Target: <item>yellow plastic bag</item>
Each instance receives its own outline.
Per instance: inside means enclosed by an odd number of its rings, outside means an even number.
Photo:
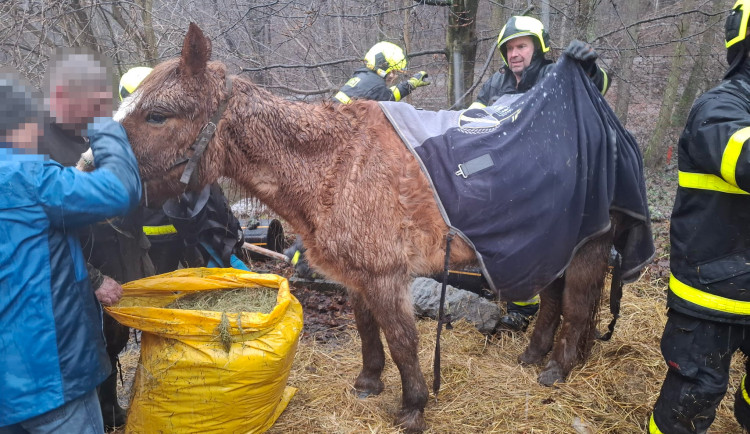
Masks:
[[[136,375],[126,428],[127,433],[258,433],[270,428],[296,392],[295,388],[286,386],[303,322],[301,305],[290,292],[287,279],[276,275],[259,274],[233,269],[199,268],[181,270],[123,284],[124,296],[116,306],[106,309],[122,324],[142,330],[141,356]],[[226,313],[233,342],[228,353],[216,337],[216,331],[222,318],[222,312],[168,309],[163,307],[185,295],[200,291],[255,286],[278,288],[277,304],[271,313]]]

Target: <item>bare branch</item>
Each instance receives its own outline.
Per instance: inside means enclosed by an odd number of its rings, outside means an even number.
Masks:
[[[416,3],[425,5],[436,6],[453,6],[453,4],[452,0],[414,0]]]
[[[695,13],[708,17],[713,17],[719,15],[725,14],[729,11],[727,10],[715,13],[709,13],[699,10],[694,9],[692,10],[686,11],[674,14],[663,15],[634,22],[629,25],[622,28],[618,28],[599,36],[588,42],[593,43],[606,37],[624,30],[627,30],[641,24],[663,20],[670,18],[676,18]]]
[[[325,66],[362,61],[362,58],[351,58],[347,59],[342,59],[314,64],[282,64],[270,65],[262,67],[250,68],[242,67],[240,72],[246,72],[265,71],[273,69],[291,69],[298,68],[311,69]],[[447,54],[445,50],[425,50],[423,51],[408,54],[407,57],[410,58],[434,54],[441,54],[447,57]]]
[[[338,90],[337,88],[330,88],[314,90],[302,90],[280,85],[261,85],[259,86],[268,89],[278,89],[286,91],[294,94],[308,96],[325,94],[332,93]]]

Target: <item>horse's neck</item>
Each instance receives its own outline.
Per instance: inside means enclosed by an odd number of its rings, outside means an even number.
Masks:
[[[287,102],[268,93],[251,87],[240,91],[239,102],[232,104],[231,127],[235,132],[229,145],[228,167],[225,174],[236,180],[290,223],[298,230],[306,230],[302,226],[313,226],[322,188],[334,165],[341,160],[341,156],[351,143],[351,137],[357,133],[351,119],[331,106]]]

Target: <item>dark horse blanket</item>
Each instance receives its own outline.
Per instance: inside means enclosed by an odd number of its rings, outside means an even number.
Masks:
[[[654,253],[640,151],[634,137],[623,128],[611,109],[577,63],[564,55],[550,74],[525,94],[501,98],[495,105],[483,109],[432,112],[418,110],[404,103],[380,103],[383,110],[404,142],[421,164],[432,185],[445,222],[474,248],[486,279],[503,300],[527,300],[564,273],[577,249],[588,240],[610,229],[609,211],[619,211],[627,216],[623,235],[615,239],[615,247],[621,253],[623,279],[632,280],[652,258]]]

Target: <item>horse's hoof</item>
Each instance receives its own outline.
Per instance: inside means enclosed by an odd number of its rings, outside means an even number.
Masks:
[[[357,399],[364,399],[375,394],[372,393],[368,391],[361,391],[354,389],[353,392]]]
[[[395,425],[403,429],[407,433],[411,434],[422,433],[427,427],[425,422],[423,410],[408,410],[402,409],[399,413],[398,417],[396,418]]]
[[[524,365],[537,365],[542,363],[544,356],[544,354],[534,352],[528,349],[517,358],[518,362]]]
[[[547,386],[551,386],[558,382],[563,384],[566,375],[564,374],[562,369],[558,363],[554,361],[550,361],[542,372],[538,375],[538,382],[543,385]]]
[[[356,397],[360,399],[364,399],[370,396],[374,396],[380,394],[384,389],[384,385],[382,381],[378,380],[365,381],[360,378],[358,378],[354,386],[354,393]]]

